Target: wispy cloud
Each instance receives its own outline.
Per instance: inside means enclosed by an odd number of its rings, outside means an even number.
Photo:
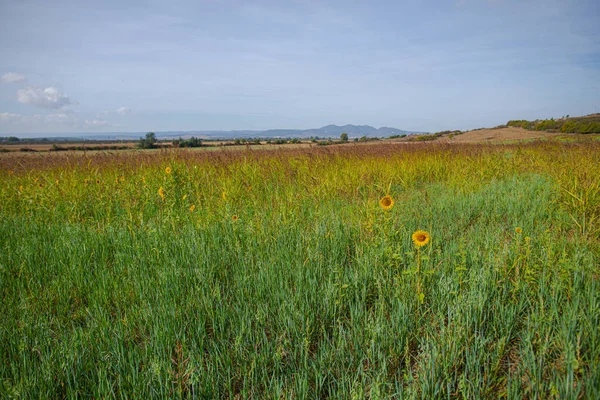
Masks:
[[[27,104],[46,109],[60,109],[73,103],[72,102],[69,97],[54,87],[50,87],[43,89],[39,87],[31,85],[17,91],[17,98],[20,103]]]
[[[127,107],[122,106],[124,107],[119,107],[116,111],[118,114],[123,116],[126,115],[130,114],[133,111],[129,108]]]
[[[2,83],[13,83],[20,82],[25,80],[25,76],[22,75],[17,73],[11,72],[8,73],[5,73],[0,79],[1,84]]]
[[[60,113],[40,114],[26,115],[4,112],[0,114],[0,120],[8,127],[18,130],[24,127],[39,127],[44,131],[58,131],[66,129],[89,130],[95,130],[105,128],[112,126],[108,121],[101,118],[88,119],[82,118],[77,113]]]

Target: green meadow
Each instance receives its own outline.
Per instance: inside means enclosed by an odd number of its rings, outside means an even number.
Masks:
[[[429,143],[348,145],[279,150],[252,149],[235,151],[156,150],[52,156],[26,154],[0,157],[0,398],[93,398],[302,399],[306,398],[381,399],[397,398],[442,399],[600,399],[600,141],[544,142],[497,145],[460,145]],[[426,231],[430,240],[418,248],[411,237],[416,230]],[[379,201],[387,195],[394,201],[387,211]]]

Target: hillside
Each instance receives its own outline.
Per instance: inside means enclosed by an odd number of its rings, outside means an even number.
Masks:
[[[527,140],[554,137],[558,136],[558,133],[554,133],[542,131],[532,131],[521,128],[511,127],[507,127],[505,128],[493,128],[468,131],[459,135],[456,135],[451,138],[447,135],[440,137],[437,141],[443,142],[462,143],[489,142],[493,142],[515,140]]]
[[[600,133],[600,114],[596,113],[580,117],[571,117],[567,116],[562,118],[530,121],[524,120],[514,120],[508,121],[507,125],[511,127],[520,127],[529,130],[568,133],[580,133],[584,134],[595,133]]]

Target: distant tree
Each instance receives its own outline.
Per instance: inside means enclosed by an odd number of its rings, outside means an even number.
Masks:
[[[348,142],[348,134],[344,132],[340,136],[340,140],[343,142]]]
[[[145,138],[140,138],[140,140],[138,146],[143,149],[149,149],[156,148],[156,143],[157,141],[156,136],[154,132],[148,132]]]

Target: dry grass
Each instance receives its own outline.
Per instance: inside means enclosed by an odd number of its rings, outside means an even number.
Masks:
[[[469,131],[454,137],[450,138],[447,135],[437,140],[441,142],[462,143],[497,142],[517,140],[545,139],[552,138],[562,135],[559,133],[553,133],[541,131],[532,131],[521,128],[511,127],[505,128],[494,128]]]

